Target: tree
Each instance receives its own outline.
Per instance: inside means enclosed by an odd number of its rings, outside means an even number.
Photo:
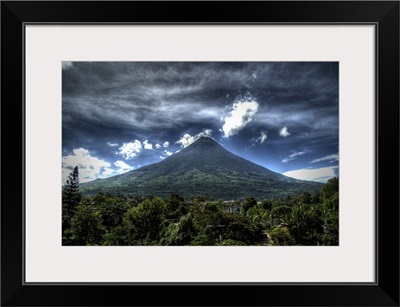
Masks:
[[[197,236],[197,232],[194,226],[192,217],[190,213],[181,217],[178,224],[176,225],[172,223],[167,227],[165,233],[164,237],[160,241],[160,245],[180,245],[178,246],[188,245]]]
[[[287,221],[287,216],[291,214],[292,208],[292,207],[285,205],[279,205],[273,207],[270,212],[270,220],[273,225],[278,225]]]
[[[312,197],[310,193],[308,192],[304,192],[304,193],[298,196],[298,201],[302,204],[311,204],[312,202]]]
[[[277,227],[272,230],[270,234],[270,238],[274,246],[275,245],[284,246],[292,245],[296,244],[294,239],[291,235],[289,230],[285,227]]]
[[[71,221],[72,245],[102,245],[102,238],[105,231],[104,227],[102,225],[101,213],[94,208],[90,206],[85,205],[81,205],[76,208],[76,212]]]
[[[314,206],[302,204],[297,205],[293,206],[291,213],[286,216],[286,223],[288,228],[291,232],[292,237],[295,239],[297,244],[306,245],[319,245],[320,235],[323,231],[323,227],[322,226],[323,222],[321,218],[322,213],[318,206]]]
[[[82,196],[81,192],[79,189],[79,171],[78,166],[75,166],[69,175],[63,188],[62,201],[62,212],[63,216],[62,218],[63,224],[63,230],[69,229],[71,219],[74,214],[76,206],[80,204]]]
[[[263,239],[261,232],[262,228],[260,223],[254,223],[246,217],[241,215],[231,214],[227,214],[225,224],[226,222],[226,228],[224,229],[223,238],[224,240],[231,239],[229,240],[239,241],[247,244],[248,245],[252,245],[260,243]]]
[[[128,241],[130,245],[156,245],[161,237],[161,234],[164,227],[167,208],[162,199],[160,198],[155,198],[152,200],[146,199],[136,207],[129,209],[124,216],[124,225],[127,230]]]
[[[257,201],[252,197],[246,197],[242,205],[242,213],[244,214],[252,207],[257,205]]]
[[[339,181],[338,177],[334,177],[334,178],[329,179],[326,183],[322,188],[321,191],[321,195],[324,201],[328,199],[336,193],[339,192]]]
[[[170,195],[166,201],[166,205],[168,213],[168,217],[171,218],[179,218],[179,217],[182,213],[182,206],[184,202],[184,198],[181,196],[177,194],[173,193],[174,194],[170,194]]]

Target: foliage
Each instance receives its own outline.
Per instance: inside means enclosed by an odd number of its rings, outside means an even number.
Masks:
[[[82,196],[81,192],[79,188],[79,171],[78,166],[75,166],[69,175],[63,188],[62,199],[62,211],[63,217],[62,221],[63,231],[69,228],[71,219],[75,211],[75,207],[78,206],[81,200]]]
[[[166,232],[163,237],[160,241],[160,245],[187,245],[197,236],[197,232],[194,226],[192,215],[190,214],[184,216],[180,219],[178,224],[176,225],[172,223],[166,228]]]
[[[293,179],[271,171],[261,166],[244,159],[228,151],[211,139],[201,138],[201,139],[164,160],[123,174],[82,184],[81,188],[86,196],[93,196],[103,192],[115,195],[121,194],[127,196],[148,197],[146,196],[162,197],[170,209],[177,208],[182,201],[171,196],[171,193],[179,195],[187,201],[195,204],[215,200],[238,200],[243,201],[246,196],[260,200],[269,199],[273,197],[285,198],[291,196],[295,200],[297,196],[304,192],[315,193],[321,189],[321,183]],[[244,213],[248,210],[245,208]]]
[[[226,239],[228,240],[224,240],[218,244],[216,245],[223,246],[246,246],[247,244],[243,242],[230,239]]]
[[[102,237],[105,232],[105,229],[102,225],[101,213],[93,208],[94,207],[83,205],[78,206],[75,214],[71,221],[72,245],[102,245]]]
[[[285,227],[276,227],[271,231],[270,236],[273,245],[284,246],[293,245],[295,244],[295,240],[290,233],[290,231]]]
[[[101,193],[82,199],[79,189],[79,172],[76,167],[71,173],[67,183],[63,190],[63,245],[102,245],[106,246],[147,245],[178,246],[186,245],[197,246],[232,246],[255,245],[339,245],[339,203],[338,178],[330,179],[315,195],[305,191],[297,195],[262,199],[258,202],[250,195],[243,200],[217,201],[206,195],[198,195],[187,203],[179,193],[173,193],[164,199],[150,195],[145,197],[141,196],[115,195]],[[241,207],[240,213],[233,213],[231,209],[232,203]]]
[[[246,197],[243,203],[242,204],[241,210],[243,214],[246,214],[249,209],[257,205],[257,204],[256,200],[252,197]]]
[[[339,192],[339,181],[338,177],[334,177],[336,178],[329,179],[326,184],[322,187],[321,191],[321,195],[323,199],[323,200],[327,200],[332,197],[335,193]]]
[[[124,216],[124,225],[127,229],[128,241],[130,245],[155,245],[160,238],[160,234],[165,222],[166,206],[161,198],[155,198],[152,200],[146,199],[136,207],[129,209]]]

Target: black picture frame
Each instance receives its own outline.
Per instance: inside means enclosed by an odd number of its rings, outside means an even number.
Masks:
[[[399,1],[351,1],[341,2],[319,1],[262,1],[248,2],[232,1],[210,2],[98,1],[81,2],[75,1],[14,1],[2,1],[1,7],[1,306],[182,306],[379,306],[399,306]],[[242,23],[315,24],[372,24],[376,26],[376,170],[376,282],[372,284],[339,283],[335,284],[288,284],[284,283],[268,284],[223,284],[213,283],[195,284],[73,284],[65,285],[25,284],[23,276],[24,174],[24,23],[68,23],[160,23],[189,24],[217,23],[232,24]]]

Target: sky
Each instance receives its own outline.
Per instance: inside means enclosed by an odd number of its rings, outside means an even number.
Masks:
[[[62,62],[62,165],[63,183],[75,165],[79,166],[80,182],[86,182],[127,172],[165,159],[192,143],[202,136],[209,136],[233,153],[276,172],[298,179],[325,182],[339,173],[338,62]]]

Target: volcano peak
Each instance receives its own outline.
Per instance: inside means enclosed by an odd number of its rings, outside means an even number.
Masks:
[[[236,155],[228,151],[212,138],[203,135],[190,145],[162,161],[119,175],[93,182],[86,183],[81,185],[84,194],[88,195],[103,192],[112,194],[116,192],[127,195],[137,195],[141,196],[148,195],[167,197],[172,193],[177,193],[188,199],[197,195],[210,196],[216,199],[226,200],[235,199],[243,199],[247,196],[252,196],[262,200],[272,197],[282,197],[299,194],[305,191],[312,192],[319,190],[321,185],[317,183],[297,180],[272,171]]]

